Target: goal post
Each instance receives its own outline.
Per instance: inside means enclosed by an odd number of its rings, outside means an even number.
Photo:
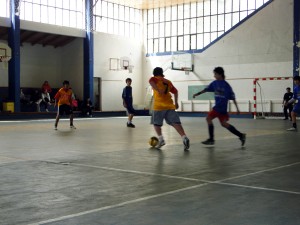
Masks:
[[[267,77],[263,78],[254,78],[253,83],[253,98],[254,102],[253,107],[253,111],[254,119],[274,118],[278,118],[283,117],[283,111],[282,106],[283,96],[287,87],[289,87],[293,90],[292,85],[293,87],[293,80],[292,82],[293,77]]]

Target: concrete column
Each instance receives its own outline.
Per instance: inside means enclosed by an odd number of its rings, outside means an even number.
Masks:
[[[300,43],[300,14],[299,16],[300,8],[300,1],[298,0],[294,0],[294,37],[293,44],[294,42],[293,51],[293,76],[298,76],[299,74],[299,67]]]

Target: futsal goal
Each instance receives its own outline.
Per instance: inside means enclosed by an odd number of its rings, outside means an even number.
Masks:
[[[289,87],[293,90],[293,77],[267,77],[265,78],[255,78],[253,81],[253,94],[254,92],[253,99],[254,100],[253,109],[254,119],[262,119],[267,118],[276,119],[280,119],[284,117],[283,111],[283,107],[282,103],[283,101],[283,97],[286,92],[286,88]]]

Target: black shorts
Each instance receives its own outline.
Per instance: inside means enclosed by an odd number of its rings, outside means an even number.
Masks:
[[[135,114],[135,110],[131,104],[129,106],[128,104],[126,108],[128,113],[129,114]]]
[[[70,105],[62,104],[64,105],[60,105],[58,108],[58,111],[59,115],[65,115],[63,114],[68,115],[73,114],[73,111],[71,106]]]

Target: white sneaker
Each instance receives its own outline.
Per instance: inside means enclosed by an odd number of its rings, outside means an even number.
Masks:
[[[72,129],[76,129],[77,128],[73,125],[70,125],[71,130]]]
[[[188,150],[190,146],[190,142],[188,138],[186,136],[183,141],[184,147],[184,151],[187,151]]]
[[[292,127],[288,129],[286,130],[288,131],[297,131],[297,128],[293,127]]]
[[[156,147],[156,148],[160,148],[166,144],[164,140],[160,140],[157,146]]]

